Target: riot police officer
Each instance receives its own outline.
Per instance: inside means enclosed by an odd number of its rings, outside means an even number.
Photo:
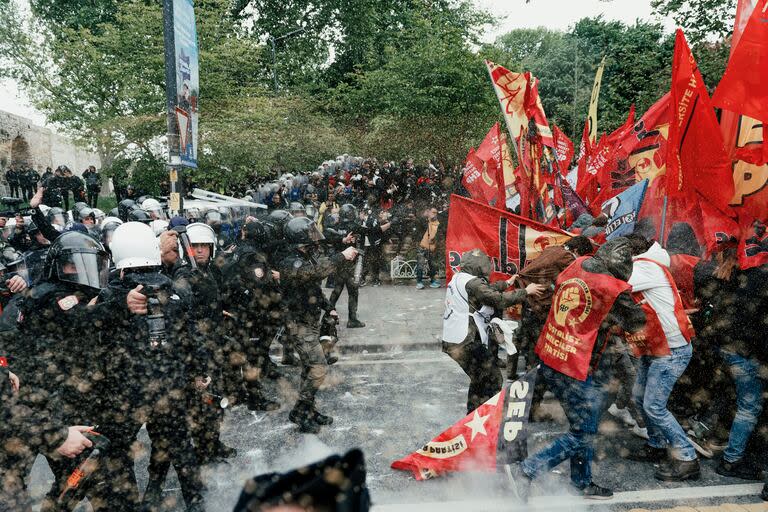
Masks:
[[[350,204],[345,204],[340,208],[338,224],[325,226],[323,233],[337,251],[362,239],[367,233],[369,229],[359,225],[357,208]],[[348,328],[360,328],[365,327],[365,323],[361,322],[357,316],[359,289],[359,283],[355,283],[355,261],[350,261],[342,264],[334,275],[335,285],[329,300],[334,308],[344,288],[347,287],[348,297]],[[380,229],[377,225],[375,229]]]
[[[78,232],[66,232],[57,238],[46,255],[43,282],[32,289],[19,305],[18,325],[19,331],[17,355],[19,377],[28,391],[19,398],[31,409],[44,408],[51,416],[36,428],[37,435],[45,437],[51,424],[68,425],[85,425],[80,432],[100,422],[103,399],[101,381],[104,374],[98,363],[107,359],[97,339],[85,344],[83,334],[104,327],[104,319],[113,319],[128,314],[126,295],[114,296],[111,300],[94,303],[99,292],[107,283],[110,259],[103,246],[89,235]],[[56,510],[55,501],[67,476],[75,466],[71,459],[58,457],[41,446],[56,479],[41,510]],[[115,490],[108,484],[93,489],[94,495],[110,494]],[[95,510],[106,510],[104,506],[106,499],[91,501]],[[123,481],[112,473],[104,481],[109,482]],[[80,439],[81,446],[89,447],[91,442]],[[118,509],[110,506],[109,511]]]
[[[333,418],[317,411],[315,404],[315,396],[327,373],[326,355],[319,341],[319,330],[322,313],[336,316],[336,312],[324,295],[320,285],[323,279],[345,262],[353,261],[358,251],[353,247],[349,247],[338,253],[334,253],[329,257],[321,256],[318,243],[325,238],[311,219],[305,217],[290,220],[285,227],[286,240],[293,245],[293,251],[280,265],[281,282],[283,286],[284,300],[289,311],[288,325],[290,334],[296,341],[296,346],[303,368],[299,395],[299,399],[289,415],[290,420],[298,425],[301,432],[318,433],[322,425],[332,424]]]
[[[187,510],[203,510],[202,486],[197,458],[187,420],[185,408],[188,386],[203,381],[206,366],[205,353],[196,343],[187,305],[182,299],[172,280],[161,273],[161,255],[157,239],[149,226],[136,222],[128,222],[115,228],[110,246],[118,276],[102,295],[106,300],[112,295],[126,295],[134,314],[115,321],[111,319],[102,337],[111,342],[109,366],[105,371],[105,375],[120,375],[120,380],[111,380],[108,388],[115,403],[109,409],[117,414],[111,423],[128,428],[121,439],[138,425],[145,423],[152,445],[150,464],[150,479],[143,500],[145,507],[158,506],[163,499],[162,488],[165,476],[162,468],[172,463],[178,476]],[[128,438],[135,436],[137,429]]]

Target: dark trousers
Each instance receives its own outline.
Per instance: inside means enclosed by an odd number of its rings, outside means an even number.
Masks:
[[[19,196],[20,188],[19,184],[15,184],[9,183],[10,190],[12,198],[13,197],[18,198]]]
[[[461,368],[470,379],[467,402],[467,410],[468,414],[500,391],[503,381],[494,356],[480,341],[467,341],[457,344],[443,342],[442,350],[458,363]]]
[[[346,286],[348,294],[348,308],[349,320],[357,319],[357,315],[359,291],[358,285],[354,281],[354,268],[339,270],[335,276],[335,285],[329,300],[334,308],[345,286]]]
[[[87,202],[91,208],[97,208],[99,192],[99,188],[87,188]]]
[[[380,283],[380,273],[382,269],[383,257],[383,251],[381,247],[373,245],[366,249],[363,274],[364,279],[365,278],[370,275],[373,283]]]
[[[570,459],[571,481],[574,486],[580,489],[587,487],[592,481],[591,465],[594,453],[592,442],[597,431],[605,394],[602,387],[591,374],[584,383],[569,377],[543,364],[540,371],[544,376],[548,386],[562,406],[570,425],[569,431],[559,437],[542,450],[530,456],[520,464],[522,471],[532,479],[542,472],[552,469],[564,461]]]
[[[32,198],[34,194],[34,190],[33,186],[29,185],[25,185],[21,187],[22,191],[22,200],[23,198],[26,202],[27,201]]]
[[[289,326],[289,332],[296,343],[295,348],[299,355],[302,366],[299,400],[300,404],[314,405],[316,393],[324,381],[327,374],[328,367],[324,351],[319,339],[319,322],[303,323],[292,322]]]
[[[422,282],[424,275],[425,269],[430,281],[434,281],[437,271],[435,260],[436,254],[426,249],[421,248],[418,252],[417,256],[416,277],[418,283]]]
[[[149,472],[150,477],[143,501],[144,507],[159,507],[161,503],[167,503],[167,497],[162,497],[163,486],[168,468],[173,465],[177,473],[184,502],[188,511],[204,511],[203,498],[203,487],[196,452],[192,442],[192,435],[187,423],[187,415],[184,409],[185,400],[181,391],[177,396],[165,395],[158,400],[146,426],[152,445]]]

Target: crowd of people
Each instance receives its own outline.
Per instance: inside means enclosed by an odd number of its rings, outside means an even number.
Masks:
[[[545,391],[550,390],[561,405],[570,426],[568,431],[513,468],[514,490],[526,501],[534,478],[569,459],[571,485],[587,499],[610,499],[614,492],[592,481],[593,444],[602,415],[609,414],[643,440],[622,455],[631,461],[656,465],[655,478],[664,481],[692,481],[701,477],[699,458],[720,456],[715,471],[722,476],[761,481],[767,437],[763,427],[764,382],[768,353],[763,342],[768,306],[768,267],[741,269],[735,244],[706,257],[688,223],[673,224],[663,248],[653,223],[641,218],[632,234],[597,245],[588,235],[576,235],[562,245],[549,247],[508,281],[490,283],[491,259],[479,249],[462,254],[460,269],[448,285],[442,349],[470,376],[467,409],[471,411],[500,391],[504,365],[510,378],[517,376],[517,355],[506,365],[497,358],[501,334],[490,321],[511,305],[523,304],[515,343],[530,369],[539,366],[530,417],[541,419],[539,407]],[[590,220],[581,231],[595,238],[601,235]],[[765,225],[757,222],[753,239],[765,241]],[[768,482],[761,495],[768,501]]]
[[[60,166],[53,170],[49,167],[42,173],[29,166],[22,165],[17,167],[11,166],[5,171],[5,180],[8,186],[11,197],[19,199],[25,202],[29,201],[37,191],[39,186],[43,186],[47,191],[44,203],[50,207],[64,207],[69,209],[71,195],[73,202],[85,202],[95,209],[98,205],[98,198],[102,188],[102,179],[100,174],[93,165],[84,170],[81,177],[75,174],[65,165]]]
[[[94,510],[160,510],[164,480],[171,465],[176,469],[186,510],[204,510],[202,465],[233,457],[237,451],[220,441],[220,428],[224,412],[240,404],[254,411],[275,411],[282,405],[265,392],[265,380],[281,377],[281,369],[268,355],[274,342],[282,346],[282,367],[299,367],[299,395],[288,416],[301,433],[316,433],[334,420],[317,409],[315,399],[329,367],[337,361],[337,302],[345,287],[349,295],[347,329],[365,326],[357,314],[358,286],[378,286],[384,265],[382,243],[393,235],[414,238],[435,287],[438,220],[437,193],[406,166],[391,173],[363,161],[332,172],[284,176],[269,185],[271,197],[246,196],[254,205],[187,207],[181,215],[171,217],[162,201],[151,197],[124,198],[108,213],[80,200],[66,209],[62,188],[51,191],[69,172],[59,167],[29,198],[29,209],[1,219],[3,255],[0,330],[0,439],[0,510],[31,510],[25,480],[38,454],[44,455],[55,477],[41,510],[66,510],[85,497]],[[149,483],[142,497],[134,473],[136,435],[144,425],[151,440]],[[72,480],[89,479],[82,458],[100,456],[99,474],[80,486]],[[327,295],[322,283],[334,289]]]

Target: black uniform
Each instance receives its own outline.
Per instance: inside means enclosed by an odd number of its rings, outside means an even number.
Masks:
[[[290,335],[296,340],[296,347],[303,365],[301,386],[298,401],[293,412],[299,415],[311,414],[314,409],[315,396],[327,373],[326,355],[319,341],[319,329],[321,316],[334,308],[322,293],[321,282],[345,261],[343,255],[337,252],[330,257],[319,257],[313,254],[313,249],[304,250],[297,248],[281,263],[280,270],[284,301],[289,314],[288,326]]]
[[[157,505],[162,499],[162,487],[165,475],[162,469],[173,463],[179,478],[182,494],[188,510],[202,510],[203,502],[198,460],[193,445],[185,408],[188,389],[196,375],[201,375],[205,364],[190,325],[188,307],[168,277],[158,272],[128,273],[122,280],[114,281],[101,295],[106,301],[112,296],[122,296],[141,283],[150,300],[149,314],[145,316],[131,316],[115,321],[111,320],[102,337],[112,342],[109,375],[120,375],[119,380],[111,381],[110,394],[115,403],[108,409],[117,413],[113,421],[124,429],[123,439],[132,440],[144,422],[153,445],[150,463],[150,480],[143,500],[144,504]],[[119,450],[127,454],[128,445]],[[118,451],[113,445],[109,452]]]
[[[105,374],[99,363],[107,359],[98,338],[84,344],[84,332],[97,332],[105,326],[105,320],[127,314],[124,298],[114,297],[114,301],[103,301],[93,307],[86,304],[97,295],[97,290],[59,282],[45,282],[31,289],[19,306],[19,323],[20,339],[23,345],[14,361],[18,361],[19,375],[27,394],[22,393],[21,400],[32,409],[46,409],[52,416],[47,422],[58,430],[67,425],[103,425],[102,433],[112,438],[116,437],[111,429],[114,424],[105,422],[103,405],[108,397],[104,392]],[[56,479],[43,506],[43,510],[57,510],[55,501],[67,476],[74,469],[76,462],[70,459],[50,458],[50,451],[44,451]],[[109,484],[94,489],[90,496],[107,500],[113,489]],[[123,481],[117,475],[120,469],[114,466],[115,474],[103,475],[106,482]],[[94,499],[92,504],[99,510],[119,510],[115,507],[98,508],[99,499]],[[56,442],[61,445],[66,435],[62,430]]]
[[[20,179],[19,172],[12,168],[10,168],[6,171],[5,176],[6,180],[10,188],[11,196],[16,198],[20,197],[19,193]]]
[[[87,193],[87,204],[93,208],[96,208],[98,203],[98,198],[101,188],[101,177],[98,172],[90,168],[83,172],[83,178],[85,181]]]
[[[336,304],[345,286],[348,292],[348,312],[349,324],[360,324],[357,316],[359,288],[354,279],[356,260],[350,261],[344,260],[334,273],[335,286],[329,300],[331,305],[331,309],[335,309]],[[342,241],[349,233],[355,233],[360,241],[366,236],[381,232],[378,226],[369,229],[352,220],[345,220],[341,219],[337,225],[325,225],[323,233],[332,245],[333,249],[340,252],[349,246]]]

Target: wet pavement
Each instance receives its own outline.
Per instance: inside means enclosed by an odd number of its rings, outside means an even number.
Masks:
[[[282,409],[269,413],[251,413],[244,407],[235,407],[227,412],[222,439],[238,450],[238,455],[226,463],[206,466],[203,473],[208,486],[207,511],[231,511],[243,482],[251,476],[270,471],[284,471],[356,447],[362,448],[367,460],[369,486],[377,511],[431,510],[524,510],[512,498],[505,474],[466,473],[419,483],[408,473],[390,469],[391,462],[415,450],[463,417],[468,379],[453,361],[439,351],[443,289],[418,291],[409,285],[361,289],[360,318],[368,324],[365,329],[340,330],[341,345],[346,347],[338,364],[331,367],[324,389],[318,394],[318,408],[336,421],[317,435],[301,435],[287,417],[296,398],[299,370],[295,367],[281,367],[281,377],[267,384],[268,393],[282,401]],[[652,464],[626,462],[620,455],[642,442],[606,414],[596,444],[595,481],[618,492],[612,502],[589,503],[568,492],[568,464],[563,464],[536,482],[528,510],[579,510],[596,507],[602,510],[660,509],[678,506],[719,507],[707,510],[763,510],[758,494],[763,484],[719,477],[714,471],[716,460],[703,461],[701,481],[686,483],[664,483],[654,480]],[[545,405],[553,420],[531,424],[529,451],[542,446],[566,429],[560,407],[550,400]],[[43,460],[38,460],[32,474],[32,490],[39,497],[51,475]],[[146,457],[135,466],[142,486],[146,485]],[[172,473],[165,486],[169,495],[179,494],[177,480]],[[346,306],[340,301],[339,313],[346,322]],[[147,442],[144,431],[139,438]]]

